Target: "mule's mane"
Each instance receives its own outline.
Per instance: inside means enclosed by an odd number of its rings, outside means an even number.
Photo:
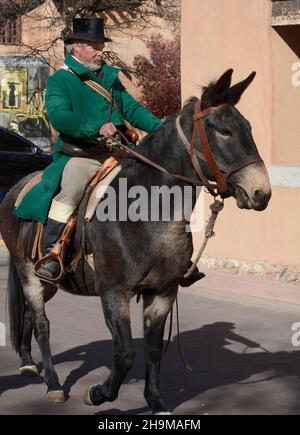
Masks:
[[[166,138],[170,136],[170,132],[175,129],[175,116],[169,116],[164,121],[160,128],[155,132],[149,134],[142,138],[136,150],[135,151],[152,160],[160,161],[156,158],[161,152],[158,145],[160,143],[165,142]],[[140,162],[138,158],[130,155],[124,158],[122,165],[122,169],[133,169],[136,163]]]
[[[138,151],[148,151],[151,146],[151,142],[152,142],[154,137],[159,133],[160,134],[164,134],[167,130],[169,131],[171,127],[171,124],[174,123],[175,118],[174,114],[173,116],[168,116],[164,121],[160,128],[155,132],[147,134],[146,136],[142,138],[138,146],[137,152]]]
[[[155,156],[158,163],[157,157],[162,153],[162,149],[158,149],[156,142],[163,143],[167,143],[168,139],[172,137],[173,141],[172,143],[174,144],[174,140],[178,139],[178,135],[176,127],[175,122],[177,115],[169,115],[164,121],[160,128],[155,132],[149,134],[143,138],[141,140],[136,151],[147,157],[152,160],[152,157],[155,161]],[[198,99],[196,96],[192,96],[183,102],[183,106],[180,112],[181,118],[183,122],[186,121],[188,126],[192,121],[191,112],[194,105]],[[136,157],[131,156],[127,156],[124,160],[123,164],[123,168],[133,168],[138,161]]]
[[[201,87],[202,93],[203,93],[207,91],[212,91],[212,90],[215,86],[217,82],[217,80],[212,80],[214,81],[209,81],[208,84]]]
[[[202,86],[201,107],[202,111],[203,110],[207,107],[212,106],[216,106],[221,103],[222,103],[223,96],[222,92],[220,93],[217,88],[217,80],[214,80],[209,82],[206,86]]]
[[[198,99],[197,97],[193,96],[189,97],[183,102],[183,108],[182,110],[188,105],[191,103],[195,103]]]

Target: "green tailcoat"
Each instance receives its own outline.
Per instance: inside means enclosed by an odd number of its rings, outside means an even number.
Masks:
[[[110,102],[93,90],[64,66],[48,79],[46,95],[46,107],[49,119],[53,126],[59,133],[78,138],[98,138],[100,127],[108,121]],[[65,64],[80,76],[84,76],[97,82],[107,90],[113,89],[113,96],[122,112],[123,116],[132,126],[150,133],[155,131],[161,126],[161,121],[151,113],[128,93],[118,78],[119,69],[103,64],[101,71],[102,75],[101,79],[70,55],[66,55]],[[64,154],[60,149],[61,138],[60,134],[54,146],[53,163],[48,166],[43,173],[42,180],[26,194],[19,206],[13,213],[20,218],[38,221],[45,223],[53,196],[59,191],[63,170],[70,157]],[[111,116],[111,122],[117,125],[124,125],[124,120],[114,107]]]

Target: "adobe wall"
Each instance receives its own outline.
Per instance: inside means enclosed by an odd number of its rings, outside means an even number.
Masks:
[[[228,68],[234,68],[233,82],[244,79],[252,70],[258,71],[255,80],[247,90],[237,107],[252,124],[254,139],[270,173],[273,194],[267,209],[263,213],[238,209],[233,198],[225,201],[225,210],[221,213],[216,226],[217,236],[209,242],[206,253],[210,258],[236,259],[242,261],[256,262],[264,261],[271,265],[278,264],[300,267],[300,139],[300,79],[298,86],[295,74],[295,69],[299,60],[299,28],[280,30],[280,34],[271,27],[271,2],[267,0],[200,0],[182,0],[182,87],[183,99],[192,95],[200,96],[200,86],[217,77]],[[194,236],[196,247],[200,244],[202,234],[197,232]],[[212,200],[205,194],[205,211]]]

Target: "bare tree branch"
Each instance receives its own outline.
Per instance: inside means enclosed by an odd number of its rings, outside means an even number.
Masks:
[[[1,12],[0,21],[0,27],[4,28],[5,24],[8,20],[17,18],[25,15],[27,19],[32,21],[32,30],[35,30],[42,35],[51,34],[50,39],[41,41],[30,46],[23,43],[20,45],[23,47],[25,56],[34,55],[44,59],[55,53],[56,44],[71,31],[73,17],[94,16],[98,16],[106,18],[107,23],[106,27],[109,35],[113,32],[125,32],[129,29],[134,32],[134,36],[139,38],[145,40],[145,29],[148,27],[157,27],[155,19],[160,18],[164,19],[169,25],[173,26],[174,31],[178,30],[180,21],[180,0],[53,0],[58,13],[53,17],[53,9],[46,5],[49,3],[45,0],[0,0],[0,8]],[[121,67],[128,72],[132,71],[118,57],[116,53],[110,52],[105,54],[107,61]],[[42,14],[35,14],[33,10],[39,6],[44,6]]]

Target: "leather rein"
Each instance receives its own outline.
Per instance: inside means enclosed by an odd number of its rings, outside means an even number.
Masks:
[[[194,122],[194,126],[191,144],[188,140],[182,129],[180,122],[180,114],[176,119],[176,126],[178,134],[190,157],[191,162],[198,179],[193,178],[171,173],[161,166],[137,152],[131,149],[130,144],[126,136],[122,132],[118,130],[119,135],[122,137],[124,142],[120,148],[126,153],[134,156],[138,159],[160,171],[168,175],[195,186],[205,186],[213,197],[227,193],[228,187],[227,179],[233,173],[251,164],[261,161],[260,157],[257,152],[256,157],[250,156],[244,156],[243,161],[230,167],[217,163],[213,155],[207,136],[203,121],[211,112],[228,106],[228,104],[221,104],[217,106],[212,106],[201,111],[201,101],[199,100],[195,103],[193,116]],[[81,77],[73,70],[69,67],[65,68],[78,77],[96,92],[106,99],[110,102],[108,121],[109,123],[114,106],[123,118],[122,114],[112,95],[112,90],[109,92],[98,83],[92,80],[88,80]],[[211,173],[215,179],[215,183],[210,182],[204,174],[199,163],[199,158],[207,164]],[[198,134],[203,153],[199,151],[195,148],[196,136]]]
[[[226,104],[221,104],[217,106],[212,106],[207,108],[202,111],[200,107],[201,103],[199,99],[195,104],[193,118],[194,122],[194,126],[191,143],[187,138],[183,131],[180,121],[180,114],[176,119],[176,126],[178,134],[185,148],[189,155],[193,167],[198,179],[196,179],[178,174],[171,173],[163,167],[125,145],[121,146],[127,154],[131,154],[143,162],[168,175],[195,186],[205,186],[214,197],[227,192],[228,186],[227,178],[233,173],[251,164],[261,161],[260,155],[252,156],[245,156],[242,162],[238,162],[238,164],[228,167],[216,162],[208,140],[203,120],[207,116],[213,111],[229,106]],[[207,164],[211,173],[215,179],[215,183],[210,182],[204,174],[199,163],[199,158]],[[198,133],[203,153],[195,148],[196,137]],[[122,132],[118,132],[129,146],[129,142]]]

